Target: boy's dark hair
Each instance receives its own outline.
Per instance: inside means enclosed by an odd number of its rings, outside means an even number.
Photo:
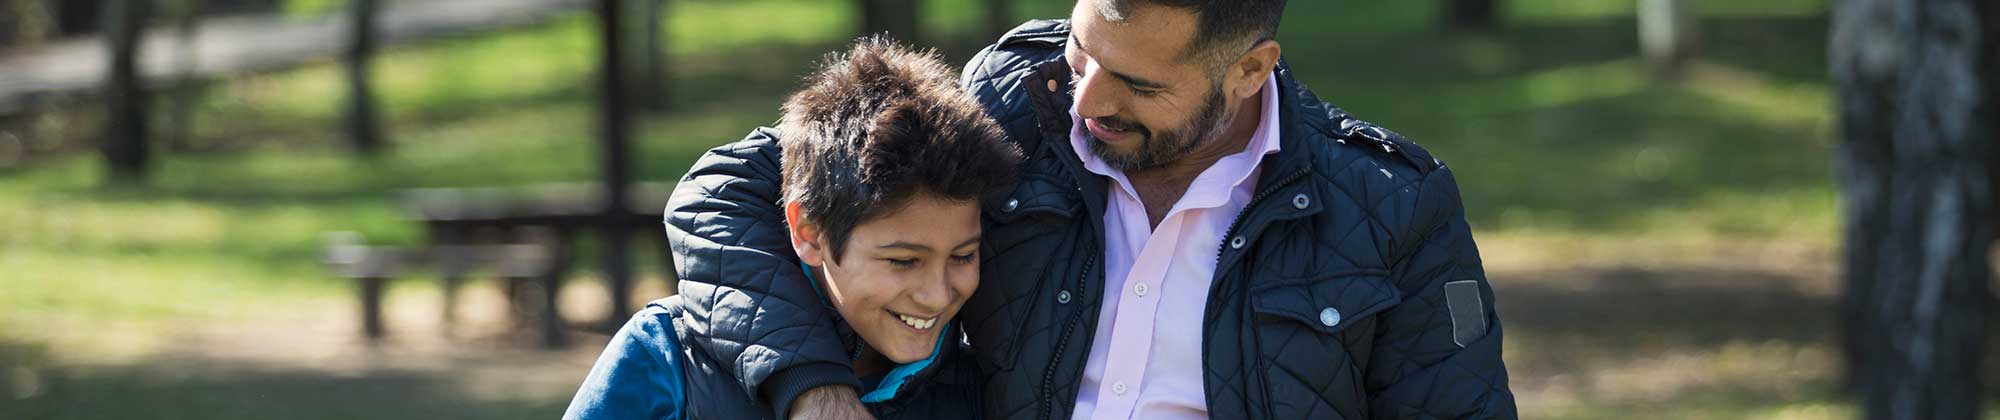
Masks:
[[[1239,49],[1247,49],[1250,42],[1275,38],[1287,0],[1087,0],[1097,2],[1099,12],[1109,21],[1124,22],[1134,5],[1151,5],[1168,7],[1195,13],[1198,23],[1196,33],[1182,56],[1190,58],[1213,59],[1234,58]]]
[[[785,101],[779,124],[784,200],[801,204],[803,218],[819,225],[827,237],[834,261],[839,261],[852,230],[859,224],[899,208],[918,193],[949,200],[976,200],[1012,187],[1021,153],[974,99],[959,88],[954,72],[934,52],[910,50],[877,35],[856,41],[847,52],[828,54],[817,71],[806,79],[805,87]]]

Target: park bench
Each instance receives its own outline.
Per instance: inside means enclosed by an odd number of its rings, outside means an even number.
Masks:
[[[363,334],[373,340],[387,335],[381,313],[386,284],[411,266],[429,266],[437,271],[444,292],[443,319],[447,329],[454,323],[458,288],[475,273],[486,271],[503,280],[517,326],[534,325],[545,346],[558,347],[564,344],[557,293],[573,262],[580,235],[603,230],[607,212],[603,210],[604,194],[593,184],[551,184],[517,188],[430,188],[403,191],[400,198],[410,218],[426,227],[425,243],[412,249],[368,245],[355,233],[330,234],[326,261],[339,276],[355,281],[359,290]],[[635,237],[652,237],[669,279],[674,278],[661,221],[661,211],[672,184],[640,183],[632,185],[626,220]],[[628,314],[610,314],[614,321]],[[613,288],[630,286],[612,283]]]

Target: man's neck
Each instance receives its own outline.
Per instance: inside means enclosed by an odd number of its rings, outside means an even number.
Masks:
[[[1136,191],[1146,210],[1151,228],[1157,228],[1172,208],[1187,191],[1193,180],[1223,157],[1245,150],[1255,134],[1264,113],[1262,93],[1244,99],[1219,136],[1203,143],[1182,158],[1154,168],[1126,172],[1126,176]]]

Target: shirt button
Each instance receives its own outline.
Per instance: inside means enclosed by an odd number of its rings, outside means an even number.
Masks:
[[[1305,194],[1302,193],[1295,196],[1291,203],[1298,209],[1305,209],[1309,207],[1310,203],[1309,197]]]
[[[1114,383],[1113,388],[1113,392],[1118,395],[1122,395],[1126,393],[1127,387],[1123,381]]]
[[[1323,309],[1319,314],[1320,322],[1327,327],[1332,327],[1339,323],[1340,319],[1340,315],[1338,310],[1331,307]]]
[[[1146,283],[1139,283],[1134,286],[1133,290],[1136,295],[1142,297],[1146,296],[1148,294],[1149,288]]]
[[[1058,303],[1063,304],[1069,303],[1071,299],[1070,294],[1067,290],[1060,290],[1057,295],[1057,299]]]

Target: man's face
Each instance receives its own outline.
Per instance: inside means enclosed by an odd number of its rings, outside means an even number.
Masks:
[[[827,295],[843,318],[869,346],[896,363],[910,363],[928,358],[935,349],[944,326],[949,323],[978,285],[978,249],[981,230],[977,202],[941,200],[921,192],[902,208],[856,226],[849,237],[843,258],[807,257],[807,264],[822,267]]]
[[[1127,9],[1122,22],[1109,21],[1100,11],[1095,0],[1080,0],[1071,13],[1072,37],[1065,50],[1065,58],[1072,70],[1077,111],[1088,131],[1090,151],[1122,172],[1151,169],[1179,159],[1218,134],[1226,118],[1229,104],[1222,92],[1221,66],[1184,55],[1196,32],[1198,16],[1186,11],[1161,6],[1135,5]]]

